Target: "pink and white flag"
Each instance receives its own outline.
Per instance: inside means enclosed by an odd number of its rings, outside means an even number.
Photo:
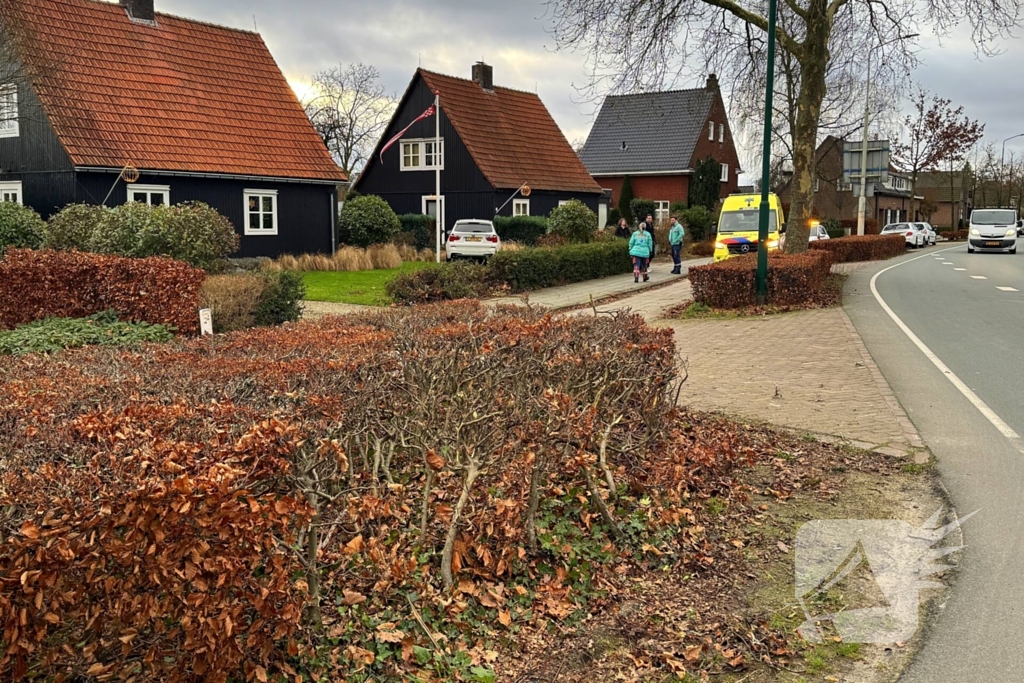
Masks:
[[[383,162],[383,156],[386,151],[398,141],[402,138],[402,137],[413,125],[434,115],[435,113],[435,107],[432,105],[419,116],[415,119],[405,128],[397,134],[385,144],[380,153],[380,158],[382,164]]]

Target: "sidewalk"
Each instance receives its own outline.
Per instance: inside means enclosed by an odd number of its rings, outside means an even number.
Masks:
[[[654,264],[649,283],[634,283],[631,273],[541,290],[518,296],[505,297],[487,300],[489,305],[522,305],[541,306],[555,310],[587,305],[592,301],[597,301],[647,289],[675,281],[684,280],[688,271],[689,267],[703,265],[711,262],[710,258],[684,260],[681,275],[671,275],[672,266],[671,261],[659,261]],[[657,289],[653,294],[661,293]]]

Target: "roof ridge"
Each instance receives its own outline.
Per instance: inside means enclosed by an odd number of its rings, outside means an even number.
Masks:
[[[611,94],[605,95],[606,99],[615,98],[638,97],[648,95],[673,94],[699,92],[713,92],[704,87],[696,87],[693,88],[666,90],[633,93]]]
[[[470,78],[465,78],[433,71],[419,67],[418,71],[429,75],[442,77],[467,83],[476,84],[476,82]],[[533,96],[539,98],[539,93],[503,86],[494,86],[493,91],[501,90]]]
[[[262,38],[262,34],[257,30],[251,30],[224,25],[214,22],[201,20],[165,12],[155,12],[156,17],[165,17],[193,24],[197,24],[240,33],[259,36]],[[84,0],[87,2],[115,7],[121,7],[119,0]]]

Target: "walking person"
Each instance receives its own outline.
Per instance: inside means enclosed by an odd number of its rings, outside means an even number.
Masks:
[[[625,218],[621,218],[616,228],[615,235],[617,237],[625,239],[630,239],[632,233],[629,228],[627,220]]]
[[[651,238],[651,247],[650,254],[648,258],[648,271],[656,255],[657,247],[655,239],[655,223],[652,215],[648,214],[644,222],[645,230]]]
[[[669,242],[671,246],[671,250],[674,267],[671,273],[677,275],[681,274],[681,253],[684,241],[685,233],[684,229],[682,225],[674,215],[671,219],[671,226],[668,237]]]
[[[633,259],[634,269],[634,282],[637,283],[642,275],[644,283],[649,280],[648,269],[648,264],[654,248],[653,237],[647,232],[645,223],[640,223],[638,229],[631,237],[629,243],[629,251]]]

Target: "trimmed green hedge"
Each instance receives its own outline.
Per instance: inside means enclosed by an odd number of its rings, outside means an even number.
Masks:
[[[405,234],[408,233],[412,235],[412,241],[414,246],[418,249],[423,249],[427,248],[434,249],[436,237],[435,230],[435,222],[433,217],[423,214],[403,214],[398,216],[401,226],[401,233]]]
[[[497,233],[503,241],[513,241],[526,246],[532,246],[536,244],[537,240],[548,232],[548,221],[545,217],[533,216],[517,216],[513,217],[497,216],[493,221]]]
[[[623,239],[609,242],[598,242],[586,244],[573,244],[560,247],[523,249],[515,251],[500,251],[491,258],[488,264],[493,279],[508,286],[514,292],[522,292],[632,272],[632,263],[627,244]]]

